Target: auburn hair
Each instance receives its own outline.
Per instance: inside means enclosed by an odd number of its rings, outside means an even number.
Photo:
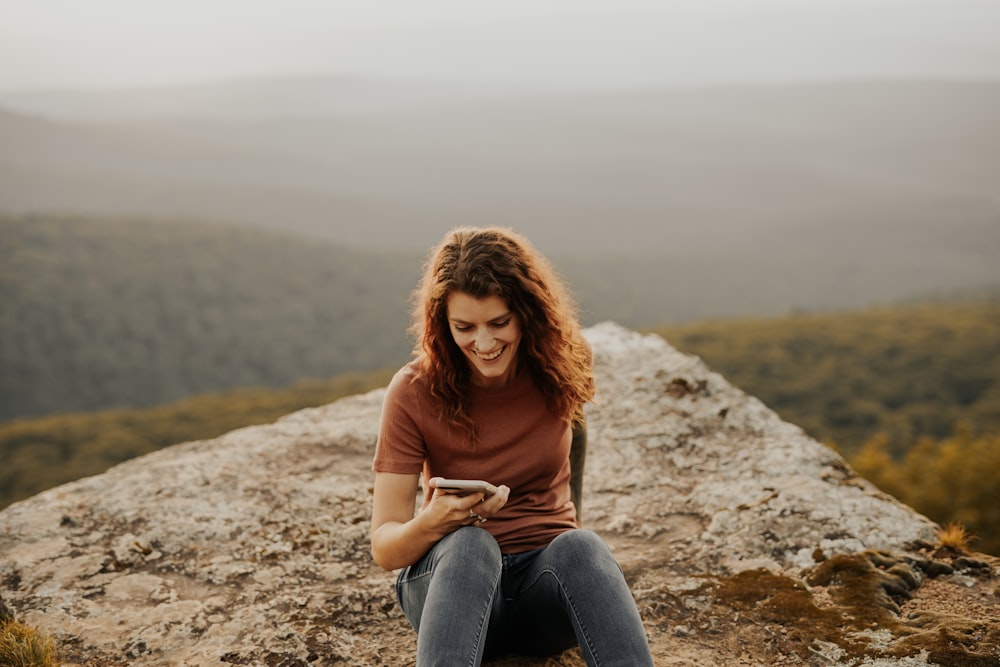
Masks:
[[[421,279],[413,295],[414,308],[411,329],[416,341],[414,351],[421,376],[427,378],[432,395],[442,401],[444,418],[467,432],[474,443],[478,438],[477,428],[470,415],[471,366],[452,337],[447,310],[448,297],[454,292],[463,292],[477,299],[493,296],[503,298],[522,330],[518,353],[519,373],[527,370],[544,397],[550,410],[569,422],[583,417],[583,405],[593,398],[595,390],[590,348],[581,332],[575,302],[547,259],[522,236],[510,229],[494,227],[481,228],[461,227],[450,231],[429,256]]]

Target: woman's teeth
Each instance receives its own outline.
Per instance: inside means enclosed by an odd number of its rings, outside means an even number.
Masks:
[[[491,361],[499,357],[504,350],[506,346],[503,346],[495,352],[491,354],[484,354],[477,351],[476,353],[478,357],[485,361]]]

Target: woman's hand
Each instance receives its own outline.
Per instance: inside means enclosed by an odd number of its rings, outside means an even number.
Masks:
[[[445,535],[464,526],[484,524],[506,504],[510,491],[509,487],[502,485],[498,486],[496,493],[488,496],[480,492],[476,492],[468,494],[437,488],[436,483],[439,478],[431,478],[430,484],[435,490],[430,502],[423,512],[428,514],[428,519],[441,527]]]
[[[431,546],[446,535],[464,526],[480,525],[500,511],[507,501],[510,490],[507,486],[497,487],[497,492],[487,498],[482,492],[464,496],[437,488],[427,506],[414,516],[419,474],[399,474],[379,472],[375,474],[371,530],[372,555],[377,563],[386,570],[392,570],[412,564],[425,554]]]

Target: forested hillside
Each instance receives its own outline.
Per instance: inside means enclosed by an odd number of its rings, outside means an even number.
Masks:
[[[408,296],[416,282],[421,256],[368,251],[360,252],[244,227],[186,223],[156,223],[139,220],[96,220],[46,216],[0,217],[0,296],[0,420],[56,412],[159,405],[195,394],[249,386],[285,387],[302,378],[326,378],[353,370],[377,368],[407,358]]]

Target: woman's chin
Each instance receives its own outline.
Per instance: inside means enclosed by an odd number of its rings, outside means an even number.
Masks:
[[[504,355],[501,355],[498,359],[491,362],[485,362],[481,359],[475,358],[472,363],[475,374],[481,384],[503,384],[513,375],[511,365],[508,360],[504,359]]]

